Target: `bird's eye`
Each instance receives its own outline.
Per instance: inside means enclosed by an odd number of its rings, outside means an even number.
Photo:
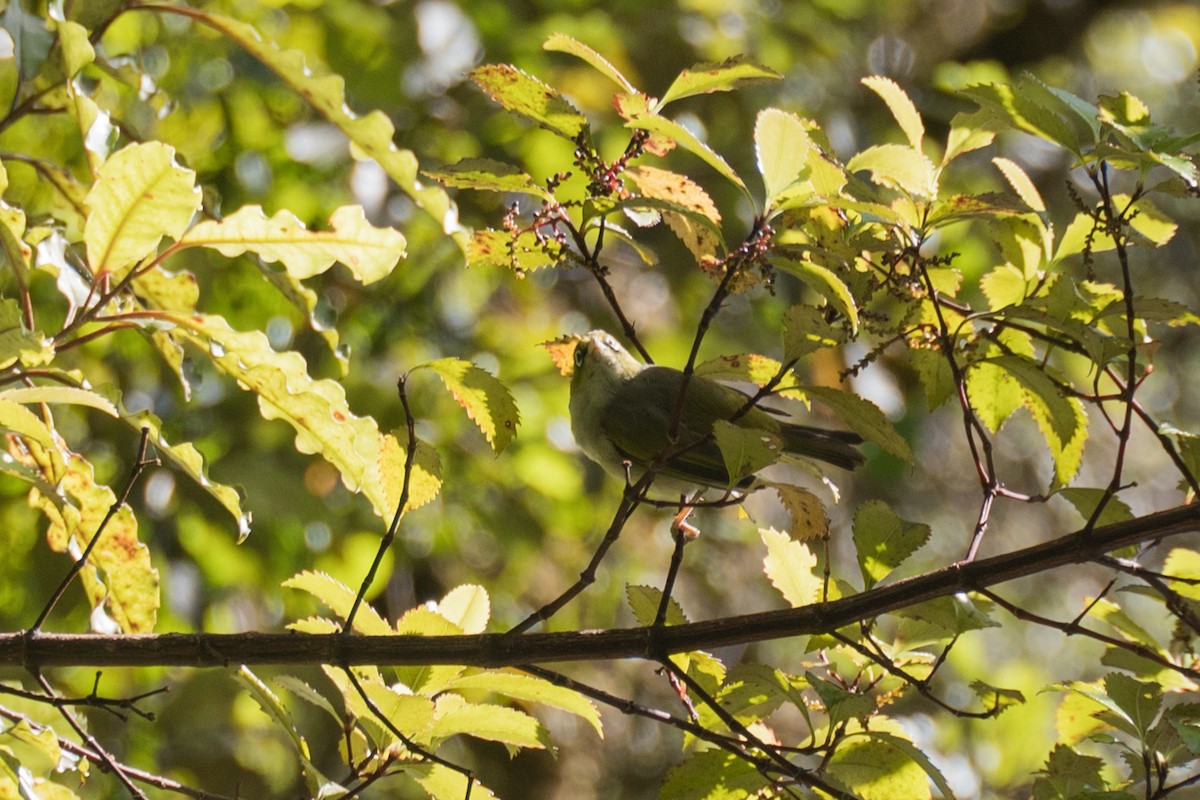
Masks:
[[[585,356],[587,348],[587,344],[581,343],[576,346],[573,357],[575,367],[578,368],[582,366]]]

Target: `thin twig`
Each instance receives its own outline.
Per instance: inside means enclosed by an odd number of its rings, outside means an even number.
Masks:
[[[126,503],[138,478],[147,467],[160,463],[156,457],[146,458],[149,445],[150,428],[144,427],[141,432],[141,437],[137,453],[131,468],[130,474],[119,496],[110,507],[89,541],[71,567],[56,590],[52,595],[35,621],[26,633],[33,633],[40,629],[69,586],[84,568],[93,550],[100,540],[108,524]]]

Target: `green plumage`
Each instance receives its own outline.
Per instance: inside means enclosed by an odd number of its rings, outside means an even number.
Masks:
[[[623,474],[625,460],[640,471],[648,467],[667,448],[671,426],[684,378],[682,371],[667,367],[645,366],[628,354],[608,333],[595,330],[580,339],[576,346],[571,402],[572,429],[583,451],[612,474]],[[664,483],[685,492],[688,485],[731,489],[731,480],[720,450],[712,437],[714,422],[731,419],[749,400],[744,393],[695,374],[689,379],[672,457],[659,470]],[[846,469],[853,469],[865,460],[855,447],[862,439],[854,432],[829,430],[792,423],[756,406],[733,421],[735,425],[778,438],[783,454],[822,461]],[[737,484],[744,488],[754,479],[751,475]]]

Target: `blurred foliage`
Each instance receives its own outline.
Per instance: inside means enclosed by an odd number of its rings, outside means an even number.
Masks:
[[[70,526],[104,513],[136,464],[142,426],[162,463],[140,475],[121,522],[136,533],[134,601],[161,594],[161,607],[123,609],[111,560],[70,586],[46,629],[234,632],[273,629],[335,609],[330,587],[364,580],[398,495],[407,435],[396,383],[405,374],[429,501],[407,513],[366,597],[385,626],[465,585],[486,585],[493,629],[505,630],[560,593],[586,564],[618,504],[621,487],[577,453],[566,416],[568,387],[538,342],[618,323],[586,266],[512,273],[505,265],[463,265],[467,228],[501,230],[512,195],[452,189],[458,219],[445,215],[433,176],[468,158],[507,161],[540,185],[573,163],[573,143],[500,109],[467,75],[480,64],[511,64],[555,89],[589,119],[598,156],[612,163],[629,144],[608,83],[580,59],[542,48],[553,33],[583,41],[650,96],[661,96],[684,68],[741,55],[781,78],[677,101],[670,114],[743,176],[757,175],[756,118],[768,106],[817,123],[831,161],[850,162],[874,145],[908,142],[895,105],[911,97],[936,160],[957,115],[982,105],[1000,119],[1005,105],[970,85],[1049,86],[1088,100],[1126,92],[1144,102],[1162,131],[1199,131],[1200,10],[1186,2],[618,2],[212,2],[193,6],[231,24],[208,25],[186,7],[103,0],[9,3],[2,15],[0,160],[6,171],[2,329],[22,332],[21,367],[41,368],[25,309],[36,309],[36,330],[62,345],[35,384],[77,392],[7,401],[32,413],[5,416],[11,441],[33,442],[0,471],[0,619],[6,631],[30,627],[69,567]],[[774,723],[783,741],[808,731],[793,700],[804,690],[847,725],[828,772],[861,789],[895,777],[891,798],[929,790],[913,741],[958,797],[1069,797],[1137,780],[1137,743],[1153,739],[1180,764],[1197,751],[1196,723],[1179,673],[1150,674],[1095,643],[1016,622],[979,597],[980,610],[944,605],[883,623],[878,638],[917,649],[948,631],[965,632],[939,669],[936,693],[953,705],[1005,708],[996,719],[955,718],[832,640],[774,642],[726,650],[688,667],[731,702],[788,703],[794,715]],[[846,387],[882,408],[913,460],[872,445],[868,467],[840,481],[827,544],[800,551],[767,530],[790,528],[789,508],[758,494],[738,512],[703,509],[674,596],[692,620],[777,608],[789,564],[830,564],[870,585],[892,570],[908,575],[962,558],[971,539],[980,487],[962,433],[962,413],[914,359],[862,339],[818,350],[797,368],[803,385]],[[89,730],[122,762],[227,796],[294,797],[345,766],[342,721],[305,696],[306,688],[353,703],[352,690],[316,668],[292,675],[106,669],[96,688],[105,696],[132,696],[168,683],[172,692],[141,701],[155,722],[88,711]],[[727,777],[750,792],[762,776],[712,749],[679,767],[681,733],[604,709],[602,745],[579,704],[528,729],[517,715],[492,743],[450,738],[437,754],[472,768],[499,797],[650,797]],[[655,264],[624,247],[606,251],[613,290],[656,361],[682,366],[714,284],[669,228],[636,231]],[[962,154],[940,188],[947,196],[1003,193],[1063,238],[1092,190],[1077,157],[1008,119],[989,150]],[[626,587],[660,586],[672,551],[666,513],[638,512],[586,591],[549,621],[551,631],[643,624]],[[317,248],[294,223],[328,233],[350,206],[402,262],[366,277],[342,242],[322,267],[299,266],[290,252],[224,250],[210,225],[252,205],[292,230],[292,243]],[[122,152],[170,177],[150,217],[177,222],[161,249],[157,237],[100,268],[96,243],[127,238],[86,229],[85,196],[99,173],[126,181]],[[815,295],[808,267],[728,298],[700,357],[759,352],[778,359],[789,307],[817,296],[836,307],[837,288]],[[1193,195],[1163,191],[1153,201],[1179,231],[1131,252],[1139,294],[1180,304],[1157,311],[1180,323],[1200,306],[1195,275],[1200,217]],[[1076,491],[1039,506],[997,502],[982,553],[1004,552],[1080,527],[1118,454],[1113,438],[1091,435]],[[940,227],[925,245],[962,274],[964,304],[997,312],[1016,283],[980,279],[1022,244],[979,222]],[[1153,374],[1139,389],[1150,416],[1195,432],[1200,405],[1187,377],[1198,368],[1192,328],[1153,324]],[[1007,423],[993,457],[1012,491],[1037,495],[1075,475],[1058,444],[1055,471],[1034,404]],[[284,378],[286,395],[355,415],[383,471],[355,482],[362,451],[330,459],[349,439],[296,446],[314,426],[305,408],[269,407],[243,388]],[[1108,568],[1028,578],[1002,588],[1016,608],[1069,621],[1108,587]],[[1142,430],[1129,439],[1119,513],[1140,514],[1179,503],[1178,472],[1163,468],[1161,447]],[[732,244],[750,235],[761,209],[710,164],[678,149],[658,163],[702,185]],[[1154,599],[1130,590],[1097,602],[1105,629],[1130,642],[1169,642],[1176,633]],[[646,664],[594,664],[570,674],[649,707],[679,709],[678,693]],[[136,308],[114,295],[110,313],[155,312],[109,329],[102,320],[72,329],[73,315],[158,249],[175,278],[146,272]],[[403,783],[381,781],[378,796],[461,796],[456,780],[426,762]],[[427,714],[447,687],[483,706],[481,685],[458,673],[422,683],[407,712]],[[0,750],[40,774],[54,750],[13,725]],[[1120,283],[1112,262],[1078,238],[1069,263],[1102,282]],[[509,392],[520,416],[517,437],[504,447],[484,411]],[[1175,577],[1195,573],[1187,546],[1145,557],[1151,568]],[[1043,390],[1042,423],[1074,434],[1070,401]],[[50,676],[63,695],[87,696],[96,672],[71,669]],[[889,311],[862,303],[867,286],[848,286],[866,330],[884,331]],[[828,654],[830,674],[861,674],[861,687],[807,674],[808,650]],[[415,743],[431,748],[467,725],[456,709]],[[94,767],[78,794],[100,798],[123,790]],[[6,697],[4,707],[66,731],[47,708]],[[875,696],[892,719],[867,731],[853,727]],[[354,733],[382,751],[395,735],[367,722]],[[1064,384],[1088,386],[1085,364],[1059,363]],[[1137,169],[1112,173],[1113,193],[1136,191]],[[1135,125],[1136,109],[1107,106],[1111,118]],[[885,533],[929,543],[888,550]],[[524,694],[514,679],[508,698],[564,708]],[[349,118],[327,76],[342,76]],[[361,122],[378,109],[395,131]],[[1004,422],[1003,398],[979,414]],[[542,736],[558,747],[558,761],[537,750]],[[890,165],[860,162],[862,181]],[[9,684],[37,688],[25,673],[11,672]],[[470,393],[486,374],[503,383]],[[877,696],[857,691],[878,676]]]

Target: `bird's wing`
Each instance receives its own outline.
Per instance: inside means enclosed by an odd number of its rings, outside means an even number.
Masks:
[[[668,442],[668,433],[681,385],[682,373],[672,369],[649,367],[627,382],[615,395],[605,414],[604,431],[622,455],[639,467],[647,467],[662,453]],[[729,486],[729,475],[719,448],[709,435],[715,420],[726,417],[741,403],[725,393],[742,396],[734,390],[706,381],[694,381],[689,383],[683,416],[690,424],[680,424],[676,448],[679,452],[662,467],[663,475],[725,489]],[[725,410],[733,402],[733,409]]]

